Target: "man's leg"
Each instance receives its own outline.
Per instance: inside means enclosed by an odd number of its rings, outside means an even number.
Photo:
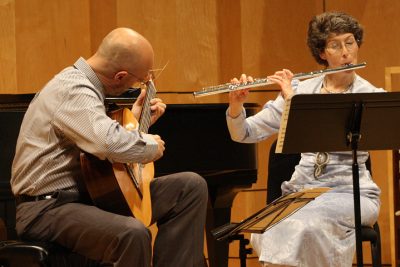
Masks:
[[[51,205],[45,209],[41,216],[37,217],[32,226],[27,228],[23,233],[23,238],[38,240],[53,241],[91,259],[99,260],[105,264],[121,267],[130,266],[138,266],[149,267],[151,262],[151,233],[143,225],[143,224],[132,217],[118,215],[104,211],[96,207],[78,203],[67,203],[53,208]],[[18,212],[19,221],[23,222],[23,216],[32,217],[40,206],[47,205],[42,201],[37,202],[28,202],[20,204]]]
[[[155,242],[153,262],[155,267],[169,267],[173,266],[186,267],[204,267],[203,245],[204,243],[204,229],[208,196],[206,182],[202,177],[194,173],[188,172],[184,172],[166,176],[155,178],[151,185],[151,190],[153,209],[153,218],[157,221],[158,231],[157,237]]]

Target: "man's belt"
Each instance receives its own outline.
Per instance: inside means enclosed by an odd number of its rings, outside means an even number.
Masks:
[[[43,200],[54,198],[57,196],[53,193],[48,193],[50,194],[45,194],[37,196],[23,195],[21,195],[15,196],[16,202],[17,206],[18,205],[25,202],[31,202]]]

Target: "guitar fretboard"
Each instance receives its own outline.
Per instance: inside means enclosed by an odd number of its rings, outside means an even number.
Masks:
[[[150,100],[155,97],[156,93],[156,89],[152,80],[151,80],[146,83],[147,87],[146,96],[144,101],[142,110],[141,115],[139,121],[139,131],[141,132],[148,133],[151,121],[151,109]]]

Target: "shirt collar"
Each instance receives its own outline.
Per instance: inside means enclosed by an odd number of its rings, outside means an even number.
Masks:
[[[74,64],[74,67],[84,73],[89,80],[94,86],[95,92],[99,97],[102,100],[103,104],[105,99],[104,88],[102,84],[97,76],[93,70],[84,58],[80,57]]]

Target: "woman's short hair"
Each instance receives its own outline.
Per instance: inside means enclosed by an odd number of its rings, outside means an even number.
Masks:
[[[326,44],[326,40],[333,34],[337,34],[352,33],[354,36],[358,45],[361,46],[363,37],[363,28],[356,19],[345,13],[341,12],[326,12],[319,15],[313,17],[309,23],[307,43],[310,49],[312,54],[315,59],[319,64],[327,66],[328,62],[320,58],[320,54],[324,51]]]

